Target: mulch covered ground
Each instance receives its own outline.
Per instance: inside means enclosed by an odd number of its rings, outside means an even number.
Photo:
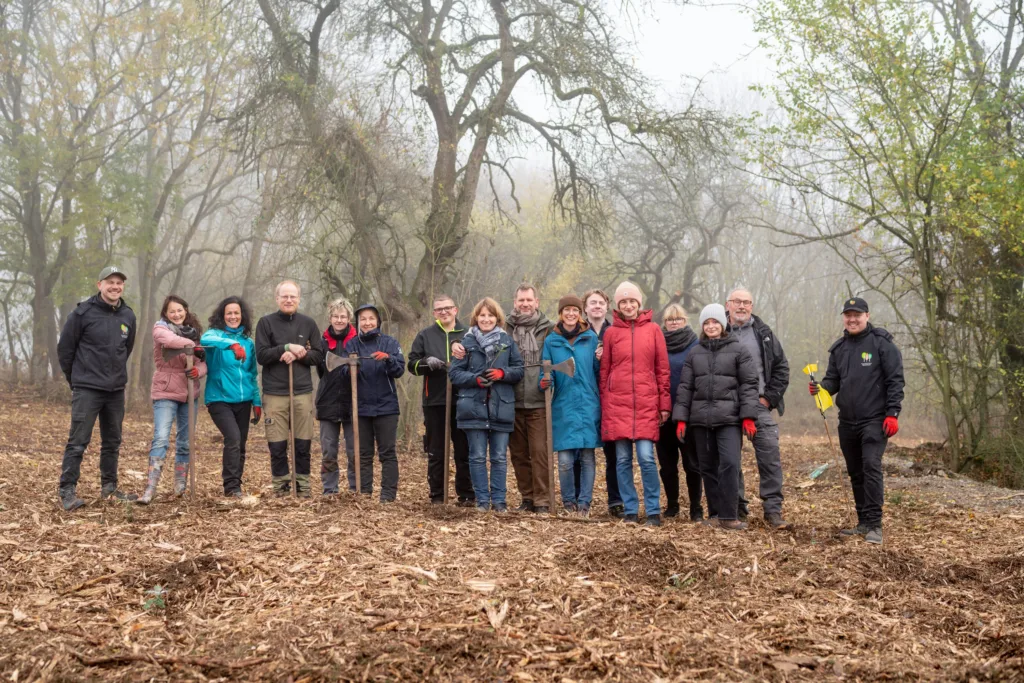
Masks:
[[[725,532],[674,520],[659,529],[625,526],[604,516],[603,469],[599,468],[595,517],[588,521],[515,514],[500,516],[426,504],[425,461],[417,451],[402,455],[400,502],[386,506],[344,494],[335,502],[278,500],[266,496],[270,470],[260,428],[252,435],[246,482],[254,507],[224,507],[219,496],[219,434],[201,413],[202,487],[197,501],[161,499],[150,507],[93,502],[98,493],[97,437],[87,456],[79,492],[92,504],[70,516],[56,509],[56,480],[69,417],[68,406],[8,394],[0,404],[0,672],[5,680],[153,679],[362,680],[669,681],[699,679],[823,679],[1024,680],[1024,495],[944,476],[941,487],[894,461],[887,497],[885,546],[838,540],[836,531],[851,521],[852,504],[844,474],[834,467],[811,487],[798,488],[814,466],[830,459],[825,441],[787,439],[782,450],[787,471],[787,517],[797,525],[793,532],[770,532],[757,520],[747,533]],[[146,415],[127,419],[121,465],[122,487],[141,493],[152,426]],[[757,485],[750,452],[745,457],[747,487]],[[518,503],[510,473],[510,502]]]

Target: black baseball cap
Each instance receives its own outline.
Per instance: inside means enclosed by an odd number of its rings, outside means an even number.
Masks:
[[[864,312],[865,313],[869,312],[868,303],[863,298],[853,297],[845,301],[842,311],[844,313],[850,311]]]
[[[101,271],[98,278],[98,282],[104,280],[113,275],[120,275],[122,279],[127,280],[127,277],[123,271],[119,268],[115,266],[108,266]]]

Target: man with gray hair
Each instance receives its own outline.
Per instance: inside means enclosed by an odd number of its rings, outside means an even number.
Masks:
[[[729,320],[729,330],[752,355],[758,374],[759,405],[755,436],[752,440],[759,472],[759,490],[766,522],[772,528],[787,529],[791,526],[782,517],[782,495],[783,476],[779,446],[779,430],[771,410],[777,410],[780,416],[784,413],[783,396],[789,384],[789,366],[781,344],[768,325],[753,313],[754,305],[752,294],[744,287],[738,287],[730,293],[725,306]],[[745,520],[749,513],[749,503],[744,494],[744,483],[741,469],[739,487],[739,518]]]

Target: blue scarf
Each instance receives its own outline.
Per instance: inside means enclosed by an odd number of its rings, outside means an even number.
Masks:
[[[488,365],[493,362],[497,354],[500,350],[499,343],[502,331],[497,325],[490,332],[484,333],[477,327],[473,325],[468,332],[478,343],[483,350],[486,356]]]

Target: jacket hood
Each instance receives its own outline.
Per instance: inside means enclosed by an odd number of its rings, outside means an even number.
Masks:
[[[621,313],[617,310],[613,312],[613,325],[619,327],[629,327],[634,323],[638,326],[652,322],[653,314],[653,309],[644,309],[639,312],[637,318],[633,321],[628,321],[622,317]]]

